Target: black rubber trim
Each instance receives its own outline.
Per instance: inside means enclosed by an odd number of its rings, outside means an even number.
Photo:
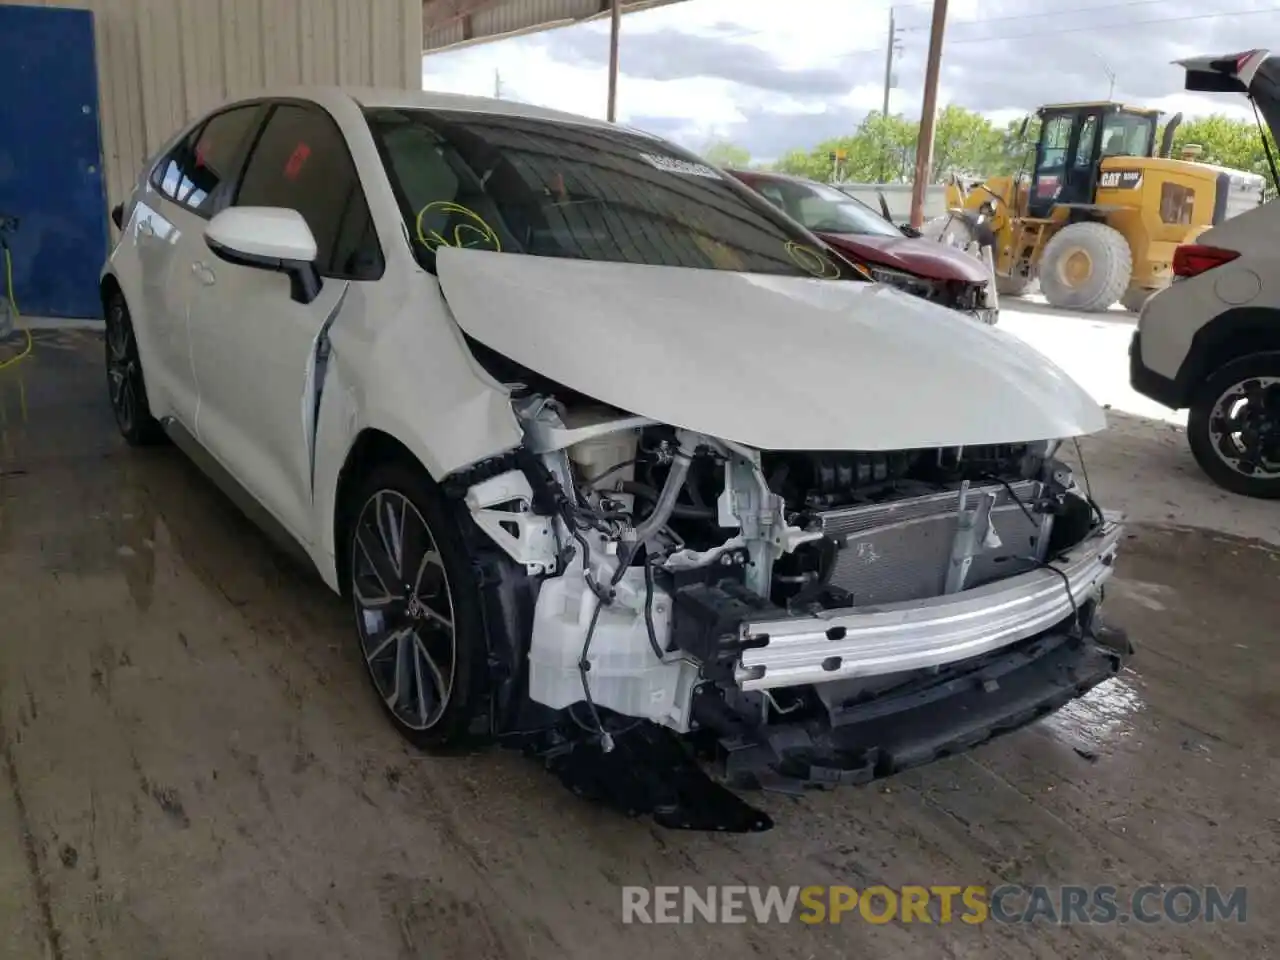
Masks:
[[[1217,174],[1216,191],[1211,221],[1212,225],[1219,225],[1225,221],[1227,214],[1227,206],[1231,188],[1231,176],[1226,172]]]
[[[1129,349],[1131,387],[1137,392],[1165,406],[1175,409],[1179,409],[1187,405],[1188,400],[1185,390],[1176,380],[1168,378],[1146,367],[1142,362],[1140,340],[1140,332],[1135,330]]]
[[[324,282],[314,262],[264,256],[242,252],[223,245],[206,234],[205,241],[210,250],[221,259],[232,264],[251,268],[283,273],[289,278],[291,299],[303,305],[309,304],[316,299]]]

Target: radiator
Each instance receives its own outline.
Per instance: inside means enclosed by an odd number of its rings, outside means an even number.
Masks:
[[[959,489],[904,500],[830,510],[817,515],[823,532],[833,538],[840,547],[830,582],[852,593],[856,606],[890,603],[942,595],[958,526]],[[970,486],[964,508],[973,509],[986,492],[996,497],[990,516],[1000,546],[980,545],[973,557],[965,588],[1019,574],[1036,566],[1041,536],[1048,536],[1049,524],[1030,520],[1002,484]],[[1030,505],[1040,493],[1039,481],[1022,481],[1010,485],[1020,500]]]

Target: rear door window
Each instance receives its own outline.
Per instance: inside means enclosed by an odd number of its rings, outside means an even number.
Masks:
[[[231,188],[251,138],[258,128],[263,111],[261,104],[252,104],[221,111],[193,130],[155,167],[152,178],[153,185],[167,198],[204,217],[211,217],[227,205]]]
[[[370,211],[353,161],[343,135],[331,117],[317,106],[284,102],[273,109],[247,163],[235,200],[235,206],[261,206],[294,209],[304,217],[317,242],[317,267],[323,276],[362,280],[378,279],[383,271],[383,258],[372,223]]]

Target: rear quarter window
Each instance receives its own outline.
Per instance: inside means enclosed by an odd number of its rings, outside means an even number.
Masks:
[[[251,139],[260,124],[264,110],[260,103],[227,109],[214,115],[190,132],[154,167],[151,179],[153,186],[169,199],[202,216],[210,217],[227,204],[230,191]]]

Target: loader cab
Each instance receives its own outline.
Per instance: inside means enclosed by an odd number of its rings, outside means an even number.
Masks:
[[[1151,157],[1154,150],[1158,112],[1132,108],[1116,103],[1083,103],[1045,106],[1038,113],[1041,123],[1027,211],[1030,217],[1048,218],[1055,206],[1094,204],[1101,174],[1101,160],[1111,156]]]

